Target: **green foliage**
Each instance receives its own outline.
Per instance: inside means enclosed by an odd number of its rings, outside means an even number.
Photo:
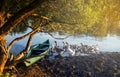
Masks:
[[[37,25],[46,22],[46,20],[41,19],[40,16],[44,16],[56,22],[53,23],[48,25],[49,26],[44,27],[44,30],[47,32],[58,32],[62,34],[65,33],[77,35],[75,34],[86,34],[92,36],[96,36],[96,37],[100,36],[103,37],[107,36],[108,33],[113,34],[119,34],[120,32],[120,0],[50,0],[49,3],[44,3],[44,5],[35,12],[39,15],[39,17],[35,16],[28,17],[33,20],[32,25],[33,23],[33,27],[38,26],[40,25]],[[18,7],[21,8],[23,7],[32,1],[34,0],[29,1],[29,0],[9,0],[8,6],[11,6],[8,8],[13,14],[16,10],[16,6]],[[17,1],[17,5],[13,6],[16,2],[14,1]],[[17,9],[18,11],[19,9],[17,7]]]
[[[23,22],[20,24],[20,27],[15,27],[10,34],[10,35],[14,35],[18,33],[25,33],[26,29],[27,31],[27,26],[25,26]]]
[[[53,19],[51,20],[64,22],[66,23],[57,23],[51,24],[51,26],[49,26],[50,29],[47,28],[47,32],[52,32],[56,31],[62,33],[79,34],[85,34],[93,36],[99,36],[103,37],[107,36],[108,33],[113,34],[117,33],[119,30],[117,29],[120,29],[119,25],[120,19],[120,1],[118,0],[112,1],[114,0],[59,0],[52,3],[50,4],[52,8],[48,9],[48,14],[46,15],[47,17]],[[77,23],[75,24],[66,24],[68,23]],[[52,26],[52,28],[50,27]]]
[[[20,9],[24,7],[33,1],[35,0],[8,0],[6,4],[6,11],[7,11],[13,14],[20,10]]]

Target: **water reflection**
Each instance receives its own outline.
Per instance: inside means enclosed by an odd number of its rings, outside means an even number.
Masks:
[[[32,42],[32,45],[45,41],[47,39],[49,39],[52,46],[53,43],[54,45],[54,41],[57,41],[59,45],[62,45],[63,40],[65,43],[66,42],[70,43],[71,44],[75,44],[80,45],[80,43],[86,44],[89,45],[94,45],[98,44],[100,51],[104,52],[108,51],[106,52],[116,52],[120,51],[120,43],[119,45],[120,41],[120,38],[118,36],[114,35],[115,36],[107,35],[108,36],[103,39],[99,38],[98,38],[87,36],[85,36],[81,35],[80,37],[70,36],[68,38],[64,39],[64,40],[55,39],[48,34],[46,33],[41,32],[43,33],[39,33],[35,34]],[[12,51],[16,51],[19,52],[19,50],[23,49],[26,45],[28,38],[26,38],[24,39],[20,41],[19,41],[14,45],[17,45],[13,47]],[[31,30],[29,27],[25,33],[21,33],[14,35],[8,35],[6,38],[8,39],[8,43],[10,43],[14,38],[19,37],[25,34],[26,33],[30,32]],[[55,38],[56,37],[63,38],[67,36],[68,35],[59,35],[59,33],[54,33]]]

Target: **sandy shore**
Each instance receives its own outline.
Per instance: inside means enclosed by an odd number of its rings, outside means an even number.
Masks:
[[[18,68],[20,75],[17,75],[17,77],[120,77],[120,53],[118,52],[108,52],[104,53],[96,54],[91,54],[88,56],[80,56],[66,57],[64,58],[59,56],[54,60],[52,60],[44,59],[36,63],[29,67],[26,67],[22,65],[21,64],[20,68]]]

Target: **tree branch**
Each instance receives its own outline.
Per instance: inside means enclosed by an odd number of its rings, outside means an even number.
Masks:
[[[69,35],[63,38],[59,38],[55,37],[50,33],[48,33],[49,35],[55,39],[63,40],[68,38],[70,36],[72,35]]]
[[[0,0],[0,28],[5,22],[5,17],[6,19],[5,12],[6,8],[5,10],[6,0]]]
[[[33,36],[35,33],[34,33],[32,34],[31,34],[29,38],[25,49],[14,58],[14,61],[17,61],[24,57],[28,52],[29,51],[32,40]]]
[[[29,51],[32,40],[33,36],[35,33],[33,34],[31,34],[29,38],[25,49],[14,58],[11,59],[13,60],[10,60],[9,64],[4,68],[9,69],[13,69],[18,62],[19,64],[19,61],[23,61],[21,59],[25,56],[28,51]]]
[[[52,22],[53,21],[49,21],[39,26],[30,32],[20,37],[16,38],[9,44],[7,48],[8,49],[8,53],[9,52],[14,43],[24,38],[37,32],[41,30],[42,30],[43,26],[45,26]]]
[[[20,37],[16,38],[9,44],[7,48],[8,49],[8,53],[9,52],[14,43],[28,36],[37,32],[38,31],[42,30],[42,27],[40,26],[36,28],[30,32]]]
[[[58,20],[52,19],[54,18],[51,19],[45,16],[41,16],[37,15],[36,17],[42,18],[42,19],[51,21],[57,23],[65,24],[72,25],[76,25],[80,23],[74,22],[67,22],[60,20],[56,19]]]
[[[5,5],[7,0],[0,0],[0,13],[5,12]]]
[[[13,60],[12,59],[8,66],[6,67],[11,68],[14,67],[18,63],[24,60],[24,59],[22,60],[23,57],[26,56],[27,53],[27,54],[30,48],[31,45],[32,39],[35,33],[37,33],[37,31],[39,31],[42,30],[42,27],[41,26],[37,27],[37,29],[34,30],[35,30],[30,32],[30,34],[28,33],[28,34],[24,35],[26,37],[29,35],[31,36],[29,38],[26,47],[23,51],[20,52]],[[10,48],[13,45],[14,42],[11,42]],[[18,38],[20,40],[20,38],[23,38],[23,37]],[[14,40],[16,42],[17,40]],[[40,27],[41,27],[41,28]],[[39,28],[40,28],[40,29]]]
[[[12,29],[18,25],[21,21],[29,16],[35,11],[37,7],[42,5],[44,2],[49,1],[47,0],[35,0],[27,6],[23,8],[16,13],[10,18],[8,20],[0,29],[0,36],[5,35],[7,35],[11,30],[12,32]]]

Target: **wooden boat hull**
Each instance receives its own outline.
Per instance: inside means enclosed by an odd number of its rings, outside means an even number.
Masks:
[[[37,56],[26,59],[26,61],[24,62],[26,66],[29,66],[33,64],[43,58],[48,54],[49,54],[49,50],[46,51],[42,54]]]
[[[32,46],[31,50],[29,52],[26,57],[27,58],[24,62],[26,66],[29,66],[43,58],[47,55],[49,54],[49,49],[50,43],[49,45],[49,40],[47,40],[41,44],[39,44]]]

